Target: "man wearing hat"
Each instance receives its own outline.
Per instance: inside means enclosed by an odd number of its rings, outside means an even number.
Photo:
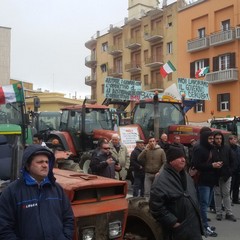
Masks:
[[[39,145],[30,145],[25,150],[23,156],[23,161],[22,176],[9,185],[2,193],[0,197],[0,239],[30,239],[39,240],[50,239],[69,240],[73,238],[74,224],[74,218],[70,203],[68,199],[60,185],[56,183],[53,174],[53,169],[55,158],[53,153],[48,149]]]
[[[202,240],[203,229],[202,227],[198,201],[194,184],[192,178],[185,172],[186,161],[184,157],[184,152],[179,147],[170,146],[167,152],[166,151],[167,162],[164,166],[162,172],[156,178],[151,189],[149,205],[152,216],[165,227],[162,228],[166,230],[166,235],[164,239],[179,240]]]
[[[144,141],[142,140],[136,140],[136,146],[132,152],[131,151],[130,160],[130,167],[133,168],[134,179],[133,190],[133,197],[135,197],[139,196],[139,190],[140,192],[140,196],[143,197],[144,195],[144,182],[145,174],[143,166],[139,163],[138,158],[139,154],[141,153],[144,148]]]

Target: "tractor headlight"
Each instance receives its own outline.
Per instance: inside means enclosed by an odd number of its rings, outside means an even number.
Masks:
[[[112,239],[118,237],[120,237],[122,233],[122,229],[121,222],[119,221],[114,221],[116,222],[109,223],[109,238]]]
[[[93,240],[95,235],[94,230],[94,228],[92,227],[90,228],[86,228],[82,230],[82,240]]]

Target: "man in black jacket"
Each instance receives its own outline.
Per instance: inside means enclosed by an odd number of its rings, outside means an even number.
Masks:
[[[214,135],[214,148],[212,153],[213,155],[213,161],[216,162],[220,162],[222,163],[222,167],[217,170],[217,174],[218,180],[215,186],[214,187],[214,196],[216,212],[216,219],[219,221],[223,220],[222,219],[222,203],[223,203],[226,213],[225,219],[236,222],[236,218],[233,214],[231,206],[230,194],[231,178],[233,170],[234,164],[233,157],[230,149],[228,145],[224,145],[224,137],[222,133],[220,132],[215,132]]]
[[[176,147],[170,146],[166,154],[167,162],[161,172],[156,178],[152,186],[151,191],[149,205],[151,213],[156,220],[163,225],[165,230],[167,230],[166,235],[164,239],[179,240],[202,240],[203,231],[196,191],[193,181],[189,175],[185,171],[186,161],[182,149]]]
[[[134,176],[133,193],[133,197],[135,197],[139,196],[139,190],[140,192],[140,196],[143,197],[144,197],[144,184],[145,174],[143,166],[139,163],[138,159],[138,155],[141,153],[144,148],[144,141],[142,140],[137,140],[136,142],[136,146],[132,152],[131,151],[130,160],[130,166],[133,170]]]
[[[214,227],[210,227],[208,223],[207,212],[209,206],[212,199],[213,192],[213,188],[217,180],[216,173],[215,169],[222,166],[220,162],[213,162],[211,150],[213,149],[213,143],[214,139],[213,132],[207,130],[200,133],[200,139],[199,143],[194,146],[193,151],[192,162],[194,167],[198,170],[199,174],[198,182],[196,184],[199,199],[200,209],[202,220],[206,236],[217,237],[217,234]]]

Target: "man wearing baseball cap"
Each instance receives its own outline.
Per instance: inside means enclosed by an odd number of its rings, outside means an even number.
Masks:
[[[53,169],[55,158],[53,153],[48,148],[36,145],[31,145],[26,148],[23,155],[23,165],[21,177],[16,180],[7,187],[0,196],[0,239],[30,239],[39,240],[50,239],[69,240],[73,238],[74,222],[74,218],[70,203],[59,184],[56,183],[53,173]]]

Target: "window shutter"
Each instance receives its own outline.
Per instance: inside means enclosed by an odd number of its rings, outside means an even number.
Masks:
[[[213,71],[219,71],[219,57],[213,57]]]
[[[230,93],[226,93],[228,104],[229,102],[229,112],[230,110]]]
[[[204,60],[204,67],[208,67],[209,65],[209,59],[207,58],[205,59]],[[209,71],[210,73],[210,68]]]
[[[205,112],[205,100],[202,100],[202,111]]]
[[[220,111],[221,98],[221,94],[217,94],[217,111]]]
[[[195,78],[195,62],[191,62],[190,65],[190,78]]]
[[[230,68],[235,68],[236,67],[235,54],[236,53],[230,53]]]

